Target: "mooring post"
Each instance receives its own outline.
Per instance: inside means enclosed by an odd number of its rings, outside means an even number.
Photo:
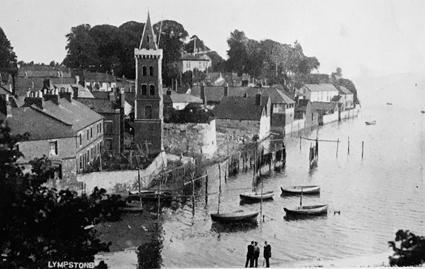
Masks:
[[[337,140],[336,156],[337,157],[338,157],[338,153],[339,143],[339,137]]]
[[[347,153],[349,156],[350,152],[350,138],[348,135],[348,144]]]
[[[364,154],[364,141],[362,141],[362,152],[361,157],[363,160]]]
[[[194,178],[194,172],[192,172],[191,175],[192,192],[192,214],[194,217],[195,213],[195,193]]]
[[[205,177],[205,207],[207,207],[208,203],[208,174],[206,174]]]
[[[301,152],[301,147],[302,137],[300,135],[300,150]]]
[[[227,159],[226,164],[226,168],[224,170],[224,175],[225,181],[227,184],[227,174],[229,167],[229,163]]]

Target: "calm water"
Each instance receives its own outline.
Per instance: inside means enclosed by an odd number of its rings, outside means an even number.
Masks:
[[[295,138],[287,140],[287,167],[285,171],[264,180],[264,190],[275,190],[275,201],[263,203],[263,211],[267,220],[256,227],[234,227],[228,228],[211,223],[209,214],[217,211],[217,195],[211,195],[207,207],[202,196],[196,201],[196,212],[193,218],[190,203],[177,211],[167,210],[165,215],[162,257],[164,267],[235,267],[244,265],[247,243],[252,240],[262,243],[266,240],[272,244],[272,265],[289,266],[301,261],[335,259],[377,254],[387,251],[387,241],[392,240],[397,229],[409,229],[419,234],[425,234],[425,186],[422,169],[424,162],[424,129],[425,115],[420,113],[420,109],[425,109],[424,94],[424,83],[415,88],[413,84],[400,89],[400,85],[394,84],[383,88],[365,89],[361,93],[363,104],[362,111],[358,118],[325,126],[319,129],[319,137],[323,139],[341,139],[337,158],[336,155],[336,144],[320,143],[319,167],[310,174],[308,167],[308,147],[310,142],[303,142],[300,149],[299,140]],[[299,197],[280,197],[280,187],[293,184],[317,184],[321,186],[321,197],[305,197],[304,204],[320,202],[329,203],[329,216],[306,220],[288,221],[284,219],[283,207],[299,205]],[[228,179],[226,183],[222,183],[221,211],[241,208],[248,209],[259,209],[259,204],[239,205],[239,193],[251,187],[251,172]],[[218,191],[218,183],[210,180],[209,193]],[[376,126],[364,126],[366,120],[377,120]],[[361,157],[361,140],[365,141],[365,152],[363,161]],[[347,139],[350,135],[350,156],[347,155]],[[209,175],[217,175],[216,169],[210,169]],[[333,215],[334,210],[340,210],[342,215]],[[387,106],[385,102],[392,102],[393,106]],[[199,193],[203,194],[204,190],[200,188]]]

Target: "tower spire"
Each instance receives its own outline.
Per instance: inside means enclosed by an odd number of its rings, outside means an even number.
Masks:
[[[149,11],[148,10],[147,19],[147,20],[145,24],[141,40],[139,47],[139,49],[158,49],[156,42],[156,36],[155,36],[151,22]]]

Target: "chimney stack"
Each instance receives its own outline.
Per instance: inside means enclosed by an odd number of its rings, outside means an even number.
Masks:
[[[229,96],[229,88],[228,83],[225,83],[224,90],[224,95],[225,97]]]
[[[205,86],[203,82],[201,82],[200,89],[200,96],[202,100],[204,105],[207,105],[207,98],[205,92]]]
[[[43,97],[44,97],[45,102],[46,101],[50,100],[51,101],[57,105],[59,104],[59,100],[58,91],[59,90],[56,89],[47,91],[46,92]]]
[[[65,98],[68,102],[72,102],[71,98],[71,94],[70,92],[62,91],[64,92],[59,92],[59,97],[61,98]]]
[[[255,98],[255,103],[257,106],[261,105],[261,94],[259,93],[257,93],[255,97],[256,99]]]
[[[24,100],[24,106],[29,106],[34,105],[41,109],[43,109],[43,95],[41,91],[29,91],[26,96]]]
[[[78,99],[78,85],[79,87],[78,83],[75,87],[72,87],[73,92],[72,97],[74,99]]]

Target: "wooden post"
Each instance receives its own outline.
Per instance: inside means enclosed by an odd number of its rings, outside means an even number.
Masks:
[[[350,138],[348,135],[348,144],[347,153],[349,156],[350,152]]]
[[[362,150],[361,157],[363,160],[364,154],[364,141],[362,141]]]
[[[224,171],[224,175],[225,181],[227,184],[227,175],[229,167],[229,163],[227,159],[226,164]]]
[[[207,206],[208,202],[208,174],[206,174],[205,179],[205,207]]]
[[[301,150],[302,137],[300,135],[300,152]]]
[[[219,188],[218,203],[218,207],[217,211],[219,215],[220,212],[220,208],[221,196],[221,169],[220,164],[218,164],[219,172]]]
[[[338,156],[339,142],[339,137],[337,140],[336,156],[337,158]]]
[[[195,193],[194,178],[194,172],[192,172],[191,175],[192,192],[192,214],[194,217],[195,213]]]
[[[138,167],[138,185],[139,197],[140,207],[142,207],[142,203],[141,190],[141,183],[140,174],[140,170]]]

